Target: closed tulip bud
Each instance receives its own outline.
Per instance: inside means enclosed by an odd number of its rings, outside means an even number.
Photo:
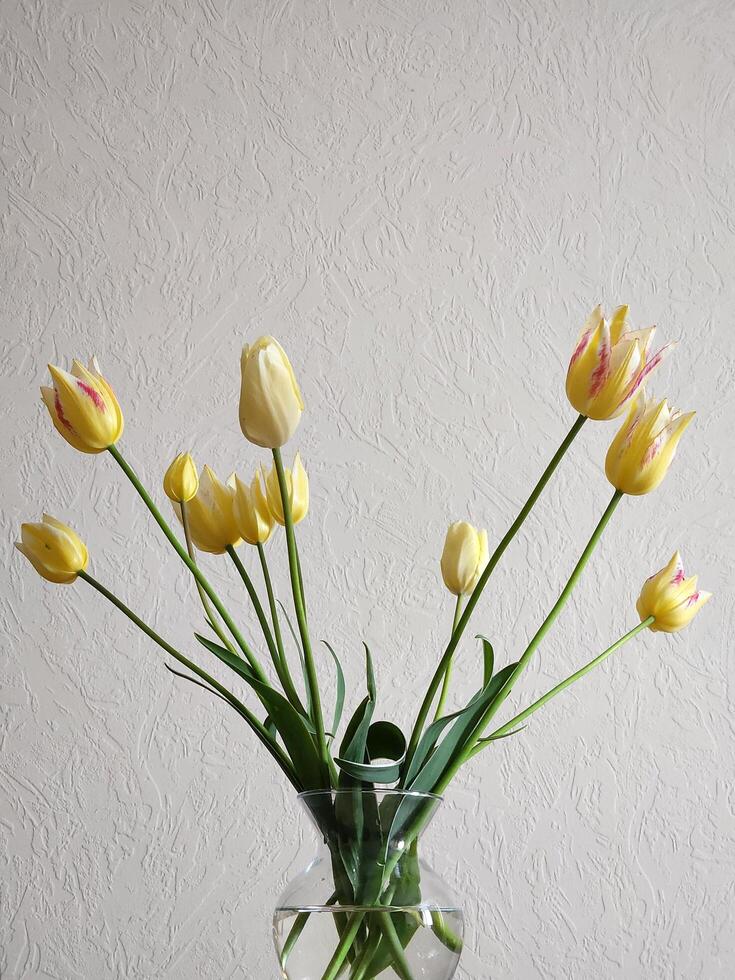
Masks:
[[[656,328],[635,331],[627,329],[628,306],[617,307],[609,323],[604,317],[601,307],[597,305],[585,324],[569,364],[566,382],[566,390],[569,401],[579,413],[595,420],[608,420],[620,415],[641,387],[647,376],[658,366],[664,355],[673,345],[669,344],[649,358],[649,350]]]
[[[673,460],[679,440],[695,414],[669,410],[666,400],[657,403],[640,394],[631,407],[626,421],[613,440],[606,456],[605,469],[608,480],[618,490],[626,494],[639,495],[650,492],[662,482]]]
[[[301,462],[299,452],[295,457],[292,470],[285,469],[285,479],[288,492],[293,523],[297,524],[307,516],[309,505],[309,481],[305,470]],[[283,507],[277,473],[274,466],[265,477],[268,506],[273,517],[278,524],[285,525]]]
[[[236,546],[242,541],[234,519],[234,477],[230,478],[226,484],[221,483],[210,468],[205,465],[196,495],[185,503],[187,524],[194,545],[201,551],[214,554],[224,553],[229,546]],[[182,523],[182,504],[174,501],[173,506],[175,512]]]
[[[25,523],[21,525],[21,541],[15,543],[15,547],[27,558],[42,577],[50,582],[67,584],[72,583],[80,572],[86,569],[88,562],[88,551],[81,539],[71,528],[44,513],[42,523]]]
[[[467,522],[455,522],[448,528],[441,560],[441,571],[444,583],[448,590],[456,596],[471,594],[487,564],[489,555],[487,533],[484,529],[479,531]]]
[[[264,544],[271,535],[274,527],[274,519],[271,513],[261,479],[261,474],[257,471],[249,487],[235,476],[234,515],[235,523],[242,538],[249,544],[253,545]]]
[[[684,628],[711,597],[711,593],[697,589],[697,575],[686,579],[680,554],[676,552],[667,566],[646,581],[635,606],[642,622],[652,616],[655,620],[650,626],[651,631],[676,632]]]
[[[100,372],[96,359],[92,358],[87,369],[77,360],[73,361],[71,373],[49,364],[49,368],[53,382],[53,387],[41,387],[41,394],[56,429],[76,450],[91,454],[101,452],[117,442],[123,431],[123,416],[118,402],[111,387]]]
[[[304,406],[301,394],[292,367],[284,350],[276,340],[269,336],[263,336],[252,345],[243,347],[241,359],[241,389],[239,415],[242,432],[249,441],[263,448],[279,448],[289,440],[298,426]]]
[[[196,494],[199,487],[199,479],[197,467],[190,453],[180,453],[170,465],[165,474],[163,482],[164,491],[170,500],[174,502],[189,502]]]

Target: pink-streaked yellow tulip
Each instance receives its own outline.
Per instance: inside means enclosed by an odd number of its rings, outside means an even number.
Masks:
[[[308,512],[309,504],[309,484],[308,477],[301,461],[299,453],[297,453],[294,460],[293,468],[284,470],[293,523],[297,524],[305,518]],[[268,506],[275,521],[283,527],[285,523],[280,489],[276,470],[274,466],[265,476],[265,482]]]
[[[39,574],[50,582],[68,584],[74,582],[79,572],[86,569],[88,562],[88,551],[80,537],[68,526],[44,513],[41,523],[25,523],[21,525],[21,541],[15,543],[15,547],[28,559]]]
[[[684,414],[677,410],[670,410],[666,400],[658,402],[639,394],[630,409],[627,419],[611,443],[605,460],[605,470],[608,480],[617,490],[630,495],[642,495],[654,490],[663,480],[675,455],[679,440],[694,417],[694,411]]]
[[[164,475],[163,486],[165,493],[172,502],[189,502],[196,494],[199,487],[199,477],[196,465],[190,453],[180,453],[172,462]]]
[[[471,524],[463,521],[450,524],[447,532],[440,564],[443,581],[447,589],[456,596],[471,594],[487,564],[489,555],[487,531],[475,529]]]
[[[239,415],[242,432],[249,441],[261,447],[274,449],[282,446],[291,438],[299,423],[304,406],[301,394],[293,369],[285,352],[279,343],[271,336],[263,336],[252,345],[243,347],[241,359],[241,387]]]
[[[223,554],[229,546],[237,546],[242,541],[234,519],[234,475],[224,484],[218,479],[209,466],[204,466],[196,495],[185,504],[187,524],[193,543],[198,550],[214,554]],[[182,524],[182,504],[173,501],[174,510]]]
[[[566,390],[569,401],[580,414],[596,420],[607,420],[619,416],[642,386],[645,379],[660,363],[664,355],[673,345],[669,344],[650,357],[649,350],[655,330],[654,326],[641,330],[629,330],[627,326],[628,306],[618,306],[609,322],[605,318],[600,305],[592,311],[583,328],[569,365],[566,382]]]
[[[234,519],[239,532],[243,540],[253,546],[265,543],[271,536],[275,523],[268,504],[260,473],[256,471],[250,486],[242,482],[239,477],[235,476]]]
[[[651,631],[676,632],[684,628],[710,598],[712,593],[697,589],[697,576],[685,577],[680,553],[677,551],[665,567],[646,581],[635,606],[642,622],[650,617],[654,617],[654,621],[650,626]]]
[[[86,369],[77,359],[73,361],[71,373],[49,364],[54,387],[41,387],[41,394],[56,429],[70,445],[79,451],[92,454],[101,452],[117,442],[122,434],[124,423],[120,407],[112,388],[101,373],[94,356]]]

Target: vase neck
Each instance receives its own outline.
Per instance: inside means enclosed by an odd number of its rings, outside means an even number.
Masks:
[[[389,856],[407,850],[419,837],[429,824],[441,802],[441,798],[435,795],[386,790],[356,788],[348,790],[316,791],[300,794],[299,798],[320,838],[331,847],[343,848],[359,845],[362,851],[371,851]]]

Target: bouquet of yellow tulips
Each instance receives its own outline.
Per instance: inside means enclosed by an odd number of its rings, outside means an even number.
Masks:
[[[569,363],[565,390],[577,417],[507,532],[496,541],[464,520],[449,526],[440,561],[441,578],[454,599],[453,628],[425,693],[411,715],[410,731],[393,722],[373,720],[377,688],[370,651],[365,647],[367,690],[338,738],[346,696],[344,674],[337,654],[328,646],[337,676],[335,704],[327,725],[309,624],[296,527],[309,513],[309,481],[298,452],[288,469],[280,451],[298,430],[304,407],[296,376],[284,349],[271,337],[262,337],[242,351],[239,421],[246,440],[271,453],[267,466],[253,460],[248,481],[234,474],[223,484],[207,465],[200,474],[190,453],[177,455],[161,479],[180,529],[175,531],[121,451],[123,413],[111,386],[93,358],[88,368],[74,360],[71,373],[51,365],[52,386],[40,389],[54,428],[74,449],[88,454],[109,453],[135,488],[165,538],[192,575],[209,632],[193,634],[201,649],[232,671],[238,694],[174,647],[88,571],[89,553],[72,528],[45,514],[41,523],[23,523],[18,548],[48,582],[70,584],[79,579],[113,604],[182,668],[172,672],[202,686],[235,710],[306,802],[330,851],[329,898],[335,933],[317,971],[322,979],[431,976],[411,962],[421,917],[400,917],[398,909],[421,908],[421,872],[415,844],[435,801],[463,765],[498,739],[520,732],[526,719],[645,629],[672,633],[685,627],[711,596],[684,574],[679,552],[643,585],[637,604],[638,622],[608,647],[538,699],[498,725],[497,716],[568,599],[622,498],[652,492],[663,480],[694,413],[682,413],[645,395],[645,385],[669,348],[650,353],[654,330],[630,330],[627,306],[618,307],[608,321],[598,305],[586,321]],[[491,575],[586,421],[625,417],[607,452],[604,471],[614,491],[558,599],[516,661],[496,666],[492,643],[483,637],[476,690],[467,702],[447,713],[454,655]],[[200,553],[228,556],[242,580],[262,633],[261,638],[246,637],[206,577]],[[278,527],[284,528],[292,613],[276,598],[265,549]],[[283,977],[317,976],[292,965],[311,912],[302,909],[277,945]],[[461,950],[461,938],[435,907],[427,921],[437,940],[454,957],[440,976],[451,977]],[[237,551],[243,543],[257,550],[260,581],[256,585]]]

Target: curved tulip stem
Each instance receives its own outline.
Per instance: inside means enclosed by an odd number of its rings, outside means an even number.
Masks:
[[[199,581],[195,578],[195,583],[207,621],[223,644],[232,654],[237,655],[235,648],[219,625],[213,611],[206,593]],[[188,555],[195,562],[195,553],[189,526],[187,503],[183,501],[180,503],[182,522]]]
[[[110,445],[108,450],[133,485],[155,520],[184,563],[204,590],[250,664],[257,678],[267,684],[268,680],[255,656],[214,590],[196,564],[174,534],[133,469],[127,462],[115,445]]]
[[[559,597],[524,652],[500,693],[490,705],[477,725],[465,748],[451,768],[442,778],[439,784],[443,789],[459,768],[470,756],[475,744],[511,692],[512,688],[558,616],[570,596],[623,495],[620,491],[616,490],[592,534],[583,552]],[[440,788],[433,791],[440,792]]]
[[[434,719],[435,721],[442,717],[448,693],[452,670],[453,656],[448,662],[445,669],[441,692]],[[457,596],[452,626],[451,635],[453,635],[457,627],[461,613],[464,598],[461,594]]]
[[[309,636],[296,542],[289,492],[282,460],[280,449],[272,449],[281,498],[288,551],[289,568],[295,611],[301,640],[314,724],[320,753],[324,768],[325,785],[332,785],[329,775],[330,759],[326,738],[317,674]]]
[[[299,791],[303,788],[290,760],[254,714],[227,689],[196,664],[175,649],[116,596],[90,575],[81,570],[78,575],[122,612],[144,633],[172,657],[203,680],[206,684],[228,702],[243,717],[278,764],[294,787]]]
[[[306,713],[291,680],[290,675],[284,669],[279,649],[275,641],[258,594],[248,573],[233,546],[228,546],[227,551],[235,566],[243,582],[254,609],[265,638],[275,670],[289,700],[294,707],[303,714]]]
[[[410,763],[419,741],[434,698],[442,679],[447,664],[451,659],[464,631],[467,626],[482,593],[501,557],[523,524],[565,454],[570,447],[586,420],[586,416],[580,415],[575,421],[511,526],[496,548],[472,593],[430,684],[419,711],[410,740],[406,758],[406,769]]]
[[[558,684],[486,738],[481,740],[470,752],[470,756],[474,756],[494,740],[499,738],[511,731],[518,725],[553,698],[599,665],[631,639],[651,625],[656,617],[650,616],[625,634],[604,651],[591,661]]]

